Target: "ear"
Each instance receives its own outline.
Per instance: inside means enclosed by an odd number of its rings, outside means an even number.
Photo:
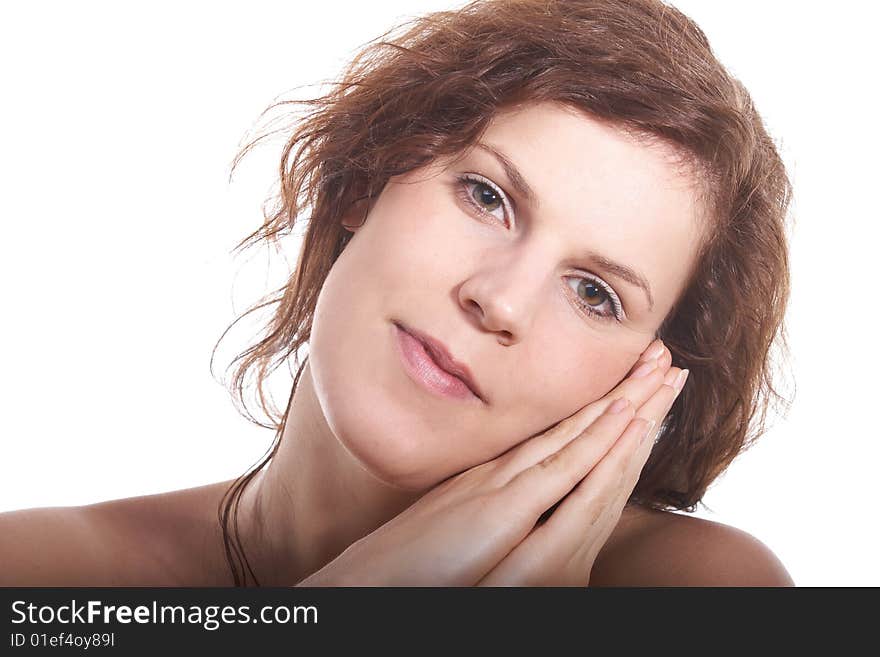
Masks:
[[[370,197],[364,197],[355,201],[343,215],[341,221],[342,225],[348,230],[353,233],[364,225],[369,209]]]

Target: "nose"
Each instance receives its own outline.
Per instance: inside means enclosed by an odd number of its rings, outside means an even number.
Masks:
[[[540,272],[537,253],[530,256],[522,249],[513,249],[504,254],[489,255],[482,259],[478,269],[459,286],[458,299],[461,306],[482,329],[496,333],[498,341],[505,346],[511,346],[521,341],[530,327],[536,312],[545,278]]]

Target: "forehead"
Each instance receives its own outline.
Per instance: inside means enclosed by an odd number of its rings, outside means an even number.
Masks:
[[[504,111],[493,118],[480,141],[499,148],[516,160],[517,167],[532,181],[547,182],[566,182],[572,192],[589,192],[590,206],[622,217],[643,214],[648,210],[657,214],[680,214],[684,211],[693,218],[699,216],[700,181],[676,149],[659,139],[633,135],[573,108],[555,103],[538,103]]]

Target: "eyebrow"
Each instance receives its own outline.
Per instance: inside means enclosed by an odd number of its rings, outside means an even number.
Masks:
[[[610,273],[615,275],[633,285],[642,289],[646,295],[649,305],[649,310],[653,312],[654,302],[650,287],[647,281],[641,274],[622,264],[611,260],[598,253],[591,251],[587,251],[586,257],[596,262],[599,267]]]
[[[479,141],[476,146],[486,151],[495,157],[501,165],[513,186],[517,191],[529,204],[534,205],[537,197],[525,179],[510,159],[503,153],[497,149],[489,145]]]
[[[607,273],[613,274],[634,286],[641,288],[646,295],[649,305],[649,310],[653,311],[654,301],[650,286],[645,277],[631,268],[608,258],[601,254],[593,251],[587,251],[584,255]],[[501,165],[514,188],[530,205],[535,205],[537,197],[521,173],[509,158],[496,148],[482,142],[477,142],[476,147],[483,149],[495,157]]]

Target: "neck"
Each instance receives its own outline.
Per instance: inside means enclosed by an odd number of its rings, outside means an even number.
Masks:
[[[262,586],[291,586],[318,570],[355,542],[397,515],[418,498],[418,493],[398,489],[380,481],[364,469],[344,447],[330,429],[316,396],[308,362],[304,368],[289,408],[280,444],[273,459],[248,485],[241,499],[240,536],[249,561]]]

